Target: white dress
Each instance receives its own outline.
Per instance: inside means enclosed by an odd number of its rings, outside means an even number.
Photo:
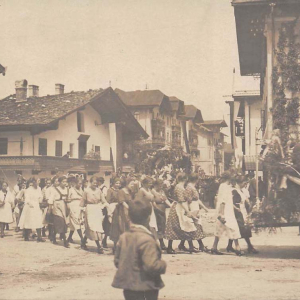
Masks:
[[[230,239],[237,239],[241,238],[241,237],[237,221],[234,212],[233,201],[232,190],[233,190],[232,186],[227,184],[228,183],[224,183],[220,185],[218,193],[217,204],[216,208],[217,216],[218,218],[221,204],[225,204],[224,211],[224,216],[226,223],[224,224],[219,220],[216,221],[215,236],[220,238],[224,234]]]
[[[12,223],[13,221],[13,216],[12,209],[14,205],[14,198],[12,193],[8,191],[7,191],[6,195],[1,189],[0,194],[0,203],[3,203],[4,201],[4,205],[2,206],[0,206],[0,223]]]
[[[43,214],[42,209],[41,209],[39,204],[43,201],[43,196],[41,190],[42,189],[30,187],[25,191],[25,202],[22,214],[20,219],[19,224],[20,229],[39,229],[43,227],[42,220],[43,222]]]
[[[81,217],[81,212],[83,209],[80,205],[81,201],[83,197],[83,191],[80,187],[80,190],[75,189],[75,187],[71,187],[69,191],[69,200],[71,200],[72,201],[67,204],[70,212],[69,218],[70,220],[70,230],[73,231],[81,229],[81,224],[83,220],[81,220],[80,215]]]

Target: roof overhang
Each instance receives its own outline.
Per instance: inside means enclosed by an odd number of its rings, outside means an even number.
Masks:
[[[237,39],[239,56],[240,68],[240,72],[242,76],[252,76],[261,72],[263,50],[265,37],[264,36],[264,22],[266,13],[270,10],[268,5],[263,6],[259,5],[235,5],[234,10],[236,25]]]

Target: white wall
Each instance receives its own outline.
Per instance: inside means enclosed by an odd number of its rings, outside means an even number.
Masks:
[[[96,126],[95,122],[100,125],[101,121],[101,117],[89,104],[82,112],[84,116],[84,126],[85,132],[78,132],[77,127],[77,112],[72,113],[64,119],[59,121],[59,125],[57,130],[49,130],[34,136],[34,153],[33,150],[33,138],[29,132],[15,131],[17,132],[0,132],[0,137],[8,138],[8,156],[20,156],[20,139],[23,138],[23,156],[31,156],[33,155],[38,156],[39,142],[39,138],[47,138],[47,156],[55,156],[55,141],[58,140],[63,141],[63,155],[68,152],[70,143],[74,143],[74,154],[73,158],[78,158],[78,138],[80,134],[91,135],[87,142],[87,152],[92,149],[93,146],[100,146],[101,158],[103,160],[110,160],[110,146],[111,148],[108,124]]]

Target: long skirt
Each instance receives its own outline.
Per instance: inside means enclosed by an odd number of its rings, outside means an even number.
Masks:
[[[18,227],[21,229],[38,229],[43,227],[42,222],[43,214],[42,216],[42,211],[39,206],[31,207],[28,205],[24,205],[24,206],[20,219]]]
[[[55,233],[62,234],[67,232],[67,226],[65,218],[61,217],[62,216],[53,215],[53,224]]]
[[[128,231],[130,226],[130,222],[128,214],[128,209],[126,208],[121,204],[117,204],[115,209],[113,213],[112,220],[110,235],[110,239],[116,243],[119,239],[120,235],[126,231]]]
[[[157,227],[157,235],[159,239],[162,239],[164,236],[166,228],[166,214],[164,210],[156,209],[154,209],[155,215],[156,215]]]
[[[97,240],[101,240],[102,238],[101,236],[104,232],[102,222],[103,224],[103,215],[102,208],[101,204],[88,204],[85,211],[85,233],[88,239],[96,241]]]
[[[81,213],[80,200],[73,200],[72,202],[68,204],[69,211],[70,229],[72,231],[78,230],[82,227],[80,225],[82,222],[81,217],[80,219]]]
[[[6,201],[4,205],[0,207],[0,223],[11,223],[13,222],[13,218],[12,207],[10,203]]]
[[[110,233],[111,228],[111,224],[109,220],[109,216],[107,208],[104,208],[103,211],[104,218],[103,221],[103,229],[106,236],[107,234],[107,237]]]
[[[252,236],[251,228],[245,224],[244,218],[242,213],[237,211],[235,211],[235,214],[239,229],[241,238],[251,238]]]
[[[224,224],[218,220],[216,222],[215,233],[213,234],[217,237],[221,238],[224,234],[228,239],[237,239],[241,238],[240,232],[231,228],[227,226],[226,227],[226,223]]]
[[[165,239],[170,240],[189,240],[187,241],[195,240],[199,240],[205,238],[205,234],[204,233],[201,225],[196,223],[194,223],[194,225],[196,229],[195,231],[187,232],[181,229],[178,215],[177,214],[176,208],[177,204],[178,203],[174,202],[170,210],[169,216],[168,216],[165,234]]]

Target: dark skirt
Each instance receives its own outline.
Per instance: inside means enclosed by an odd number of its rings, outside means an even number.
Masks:
[[[165,211],[158,209],[154,209],[155,214],[157,223],[157,237],[160,239],[164,238],[165,231],[166,227],[166,215]]]
[[[111,227],[111,223],[109,221],[108,212],[106,206],[103,210],[104,219],[103,220],[103,228],[105,235],[109,236],[110,235]]]
[[[110,239],[116,243],[118,241],[121,234],[129,230],[130,224],[129,220],[128,211],[122,204],[117,204],[115,209],[113,213],[111,226],[110,235]]]
[[[196,230],[197,231],[190,232],[186,232],[181,229],[178,216],[177,217],[176,207],[177,203],[174,203],[171,208],[170,211],[167,222],[166,227],[165,235],[165,239],[170,240],[189,240],[187,241],[195,240],[199,240],[205,238],[205,234],[204,233],[201,225],[199,224],[195,224]]]
[[[57,233],[62,234],[67,232],[67,226],[64,218],[61,217],[56,215],[53,215],[53,224],[55,233]]]
[[[252,236],[251,228],[245,224],[243,216],[241,212],[235,210],[235,215],[238,225],[241,237],[242,238],[251,238]]]

